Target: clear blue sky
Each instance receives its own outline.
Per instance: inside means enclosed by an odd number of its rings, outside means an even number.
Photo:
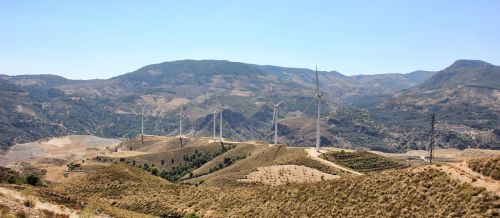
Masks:
[[[91,0],[45,1],[0,0],[0,73],[11,75],[24,74],[55,74],[75,79],[106,78],[133,71],[148,64],[181,59],[220,59],[250,63],[312,68],[317,65],[320,70],[336,70],[347,75],[359,74],[404,73],[419,69],[428,70],[441,70],[457,59],[480,59],[500,66],[500,1],[413,0],[397,1],[271,1],[267,0],[231,1],[129,1]]]

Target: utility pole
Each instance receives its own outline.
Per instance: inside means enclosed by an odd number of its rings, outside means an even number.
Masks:
[[[432,113],[431,118],[431,133],[429,149],[429,161],[431,165],[432,163],[433,155],[434,145],[435,127],[435,115],[436,114]]]

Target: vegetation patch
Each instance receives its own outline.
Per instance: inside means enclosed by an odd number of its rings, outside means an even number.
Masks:
[[[180,180],[184,175],[190,174],[189,178],[196,177],[192,173],[193,170],[198,168],[209,161],[235,147],[235,145],[230,145],[226,146],[222,143],[219,150],[213,153],[211,152],[200,152],[197,150],[191,155],[184,155],[183,158],[184,161],[178,164],[173,166],[170,170],[166,171],[162,171],[159,175],[163,178],[168,180],[172,182],[176,182]]]
[[[374,171],[378,171],[386,169],[396,168],[400,168],[405,166],[404,164],[383,156],[364,151],[347,152],[343,151],[334,151],[326,153],[323,157],[328,160],[336,163],[340,165],[345,166],[354,170],[363,172]]]

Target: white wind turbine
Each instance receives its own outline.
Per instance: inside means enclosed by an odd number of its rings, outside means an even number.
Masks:
[[[141,108],[142,112],[141,110],[141,136],[144,136],[144,117],[147,120],[149,120],[145,114],[145,109],[144,104]]]
[[[277,111],[278,107],[283,103],[281,102],[277,104],[274,104],[273,102],[274,107],[273,114],[274,132],[274,145],[277,145],[278,139],[278,134],[277,130],[278,126],[278,115]]]
[[[216,118],[218,110],[217,108],[213,113],[213,137],[215,140],[216,136]]]
[[[182,138],[182,120],[184,117],[183,106],[180,107],[179,120],[179,138]]]
[[[223,109],[222,105],[219,104],[220,121],[219,132],[220,141],[222,142],[223,141],[222,132],[222,122],[223,124],[222,115]]]
[[[318,76],[317,67],[316,65],[316,83],[317,87],[316,88],[317,106],[317,114],[316,133],[316,148],[317,152],[319,152],[320,142],[320,124],[321,114],[320,110],[322,93],[320,93]]]

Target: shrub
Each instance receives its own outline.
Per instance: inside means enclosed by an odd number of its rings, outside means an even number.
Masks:
[[[16,184],[17,182],[17,178],[14,176],[10,176],[7,181],[9,184]]]
[[[157,176],[159,174],[159,170],[155,167],[154,167],[152,168],[151,169],[151,174]]]
[[[35,201],[33,199],[29,198],[25,200],[24,199],[24,203],[23,201],[24,206],[31,208],[34,208],[35,206]]]
[[[38,176],[31,174],[28,176],[27,176],[26,180],[27,184],[34,186],[40,186],[42,184],[41,180]]]

